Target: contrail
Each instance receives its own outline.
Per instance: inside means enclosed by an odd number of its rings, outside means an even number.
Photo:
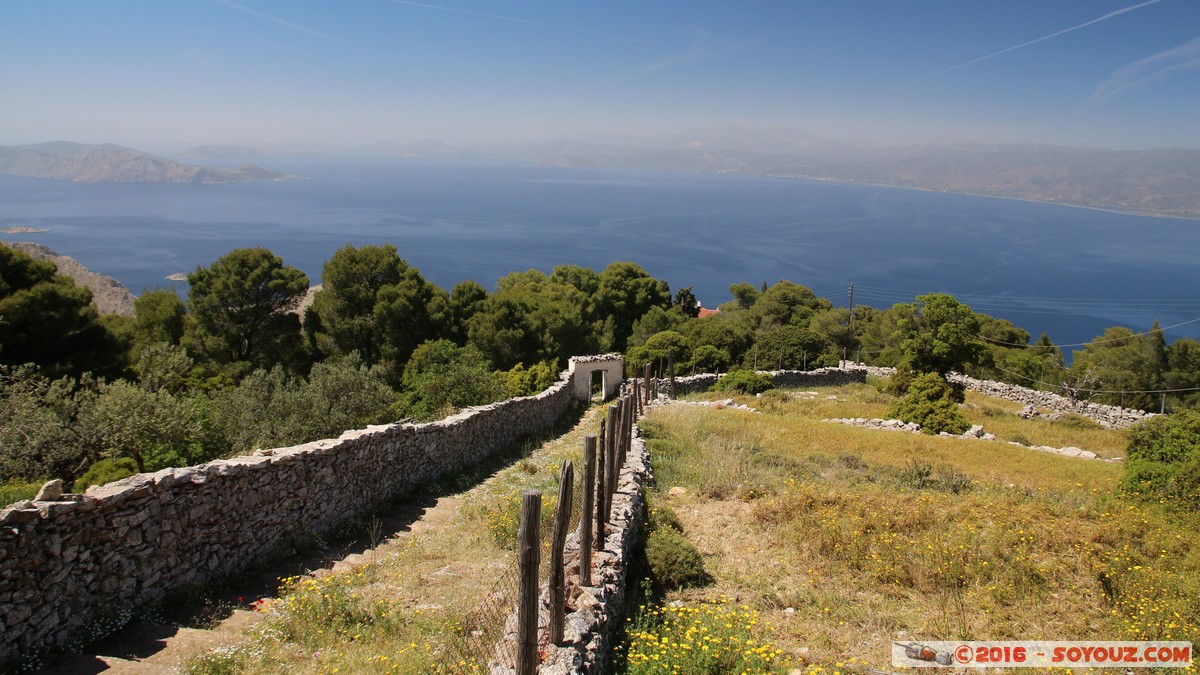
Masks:
[[[306,27],[269,14],[259,11],[238,3],[231,0],[212,0],[215,2],[252,16],[288,29],[293,31],[302,33],[340,44],[345,45],[345,43],[327,35]]]
[[[509,16],[492,14],[407,0],[388,0],[392,3],[466,15],[505,21],[550,29],[570,32],[608,39],[653,46],[652,43],[632,38],[595,32],[540,22]]]
[[[1106,80],[1096,87],[1086,103],[1085,107],[1094,105],[1142,83],[1162,78],[1176,72],[1188,70],[1200,70],[1200,36],[1186,43],[1141,59],[1115,71]]]
[[[913,81],[909,84],[916,84],[977,63],[1035,44],[1090,26],[1138,9],[1161,2],[1163,0],[1148,0],[1135,5],[1116,10],[1094,19],[1069,28],[1010,47],[962,63]]]

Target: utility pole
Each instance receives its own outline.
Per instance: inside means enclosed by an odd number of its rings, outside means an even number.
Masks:
[[[849,286],[849,310],[848,329],[852,331],[853,325],[853,311],[854,305],[853,301],[854,287],[854,282],[851,282]]]

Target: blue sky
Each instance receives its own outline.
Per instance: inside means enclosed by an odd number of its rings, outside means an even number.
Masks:
[[[901,145],[938,141],[1032,142],[1119,148],[1200,147],[1200,3],[1195,0],[980,0],[600,1],[355,0],[316,2],[293,0],[3,0],[0,5],[0,145],[66,139],[132,145],[286,142],[342,144],[435,138],[450,142],[514,141],[599,134],[646,136],[710,127],[786,129],[792,136]]]

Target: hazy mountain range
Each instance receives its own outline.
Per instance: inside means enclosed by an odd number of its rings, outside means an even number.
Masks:
[[[31,145],[0,147],[0,173],[85,182],[162,183],[201,184],[240,182],[259,180],[282,180],[290,176],[265,170],[252,164],[245,164],[236,168],[218,168],[194,166],[116,145],[90,145],[61,141]]]
[[[1015,144],[938,144],[903,147],[879,147],[830,142],[787,132],[755,133],[724,128],[685,133],[651,139],[609,136],[579,139],[485,145],[450,145],[431,139],[405,144],[387,141],[361,146],[275,145],[258,148],[267,155],[400,157],[446,160],[515,160],[561,166],[642,168],[667,171],[740,173],[879,184],[910,188],[1008,197],[1163,215],[1200,218],[1200,149],[1160,149],[1129,151]]]
[[[1132,151],[1012,144],[938,144],[903,147],[881,147],[832,142],[780,130],[750,131],[725,127],[690,131],[656,138],[639,138],[609,135],[536,142],[453,145],[430,139],[405,144],[389,141],[353,146],[302,144],[243,146],[197,146],[174,155],[185,160],[240,162],[268,157],[293,158],[342,157],[515,161],[574,167],[640,168],[666,171],[739,173],[869,183],[919,189],[998,196],[1120,210],[1130,212],[1200,218],[1200,149],[1159,149]],[[58,142],[0,148],[0,173],[84,181],[160,183],[216,183],[297,178],[246,164],[234,169],[195,166],[119,146]]]

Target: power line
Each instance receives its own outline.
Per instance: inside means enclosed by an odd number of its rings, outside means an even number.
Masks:
[[[1106,390],[1084,389],[1075,389],[1064,385],[1045,382],[1038,380],[1014,371],[1008,370],[998,366],[992,366],[997,370],[1019,377],[1030,382],[1058,389],[1069,390],[1073,389],[1079,392],[1102,394],[1155,394],[1178,393],[1200,391],[1200,387],[1169,389],[1145,390]]]
[[[1062,344],[1048,345],[1055,347],[1075,347],[1116,342],[1144,336],[1148,335],[1152,333],[1161,332],[1200,321],[1200,317],[1192,319],[1169,326],[1152,329],[1139,333],[1134,333],[1128,336],[1114,338],[1100,339],[1096,339],[1086,343]],[[979,339],[992,344],[1022,348],[1047,347],[1047,345],[1035,345],[1012,343],[995,340],[993,340],[982,335],[976,335]]]

